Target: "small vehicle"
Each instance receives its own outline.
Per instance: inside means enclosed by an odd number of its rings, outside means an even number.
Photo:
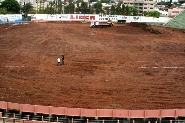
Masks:
[[[93,22],[91,22],[90,27],[93,28],[97,28],[95,27],[102,28],[115,26],[113,25],[115,24],[111,21],[106,22],[108,23],[101,23],[97,21]]]

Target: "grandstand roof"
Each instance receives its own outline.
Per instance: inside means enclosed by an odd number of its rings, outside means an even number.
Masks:
[[[185,10],[183,11],[168,23],[168,27],[181,29],[185,29],[185,22],[184,24],[185,16]]]

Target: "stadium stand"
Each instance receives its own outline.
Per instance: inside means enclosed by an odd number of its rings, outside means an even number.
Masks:
[[[178,15],[176,17],[175,16],[173,20],[172,18],[172,20],[168,22],[168,27],[172,28],[185,29],[185,20],[184,22],[185,18],[185,10],[183,11]]]
[[[147,110],[137,110],[115,109],[94,109],[74,108],[60,107],[46,106],[38,105],[22,104],[14,103],[10,102],[0,101],[0,123],[5,123],[9,122],[16,123],[44,123],[42,122],[49,123],[185,123],[185,109],[167,109]]]

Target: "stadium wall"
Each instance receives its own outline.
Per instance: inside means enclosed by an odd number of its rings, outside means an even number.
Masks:
[[[150,118],[170,118],[185,117],[185,109],[168,109],[150,110],[134,110],[116,109],[93,109],[75,108],[60,107],[46,106],[38,105],[22,104],[14,103],[10,102],[0,101],[0,109],[11,110],[18,110],[22,112],[26,112],[33,113],[37,114],[37,113],[53,115],[61,115],[70,116],[89,117],[97,117],[116,118],[143,118],[141,119]]]
[[[119,20],[126,20],[127,23],[132,22],[142,22],[151,23],[155,23],[166,24],[170,20],[173,18],[166,17],[162,17],[156,18],[152,17],[138,16],[133,16],[115,15],[107,15],[89,14],[29,14],[27,15],[31,17],[31,21],[42,21],[40,20],[47,21],[84,21],[89,22],[94,21],[105,22],[109,20],[109,19],[113,21],[113,22],[117,22]],[[20,14],[16,14],[12,15],[6,14],[8,15],[0,15],[0,22],[7,22],[7,20],[13,22],[21,22],[22,20],[22,15]]]
[[[36,20],[54,21],[84,21],[88,22],[95,21],[105,22],[109,20],[109,19],[113,21],[113,22],[117,22],[119,20],[126,20],[126,22],[146,22],[157,23],[161,23],[163,24],[167,22],[173,18],[163,17],[156,18],[152,17],[138,16],[131,16],[115,15],[106,15],[90,14],[52,14],[54,15],[48,14],[30,14],[31,17],[33,21]]]
[[[21,22],[22,20],[22,15],[20,14],[11,14],[1,15],[0,13],[0,22]]]

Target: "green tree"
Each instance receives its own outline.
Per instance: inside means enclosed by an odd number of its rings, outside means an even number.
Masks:
[[[45,8],[44,13],[49,14],[54,14],[55,13],[54,4],[53,2],[49,2],[49,3]]]
[[[118,6],[116,8],[116,13],[117,15],[121,15],[122,11],[122,9],[118,3]]]
[[[86,2],[82,1],[81,4],[81,5],[82,6],[76,5],[80,7],[78,7],[79,11],[83,14],[85,14],[89,13],[88,8],[88,6]]]
[[[114,5],[112,5],[110,10],[110,14],[113,15],[117,14],[116,13],[116,10]]]
[[[110,10],[109,7],[107,7],[105,9],[104,8],[105,14],[109,15],[110,14]]]
[[[8,14],[8,10],[7,12],[6,8],[0,8],[0,14]]]
[[[109,0],[101,0],[101,3],[109,3],[111,1]]]
[[[172,3],[171,2],[167,2],[167,6],[169,9],[172,5]],[[171,1],[172,0],[170,0],[170,1]]]
[[[185,0],[179,0],[180,5],[181,4],[185,3]]]
[[[178,2],[173,2],[173,5],[178,5]]]
[[[76,0],[75,4],[76,3],[77,4],[82,2],[84,0]]]
[[[165,1],[160,1],[162,2],[158,2],[157,5],[167,5]]]
[[[121,7],[122,11],[121,9],[121,15],[125,15],[125,13],[126,9],[124,4],[122,4],[122,9]]]
[[[102,13],[102,6],[101,2],[97,2],[94,6],[96,8],[95,12],[96,10],[96,14],[98,14]]]
[[[142,14],[145,16],[147,16],[148,12],[146,11],[145,10]]]
[[[156,18],[160,17],[160,13],[157,11],[149,11],[147,15],[147,16],[152,17],[158,17]]]
[[[130,10],[128,6],[128,4],[125,9],[125,15],[129,16],[130,14]]]
[[[29,14],[36,14],[36,10],[34,9],[33,9],[29,11]]]
[[[121,15],[122,13],[122,8],[121,7],[123,3],[122,1],[119,1],[116,7],[116,13],[114,14]]]
[[[88,6],[86,2],[82,1],[81,6],[81,8],[85,9],[83,8],[88,8]]]
[[[15,0],[4,0],[1,4],[1,8],[7,8],[5,9],[9,12],[7,13],[18,14],[20,13],[20,7],[19,3]]]
[[[130,13],[129,15],[133,16],[137,16],[138,15],[138,11],[135,7],[131,6],[129,6],[130,11],[129,9]]]
[[[57,12],[58,14],[62,14],[63,12],[62,7],[63,9],[63,4],[61,0],[59,0],[58,3],[57,8],[58,8]]]
[[[74,2],[73,4],[71,1],[71,4],[70,2],[68,6],[65,6],[65,13],[70,14],[74,14],[75,8]]]
[[[21,7],[22,12],[27,14],[31,12],[33,9],[33,7],[31,3],[27,3]]]
[[[90,3],[95,2],[97,2],[97,0],[89,0]]]
[[[79,14],[80,12],[80,8],[79,3],[77,3],[77,7],[75,8],[75,12]]]
[[[90,11],[89,14],[94,14],[94,10],[90,5],[89,7]]]

